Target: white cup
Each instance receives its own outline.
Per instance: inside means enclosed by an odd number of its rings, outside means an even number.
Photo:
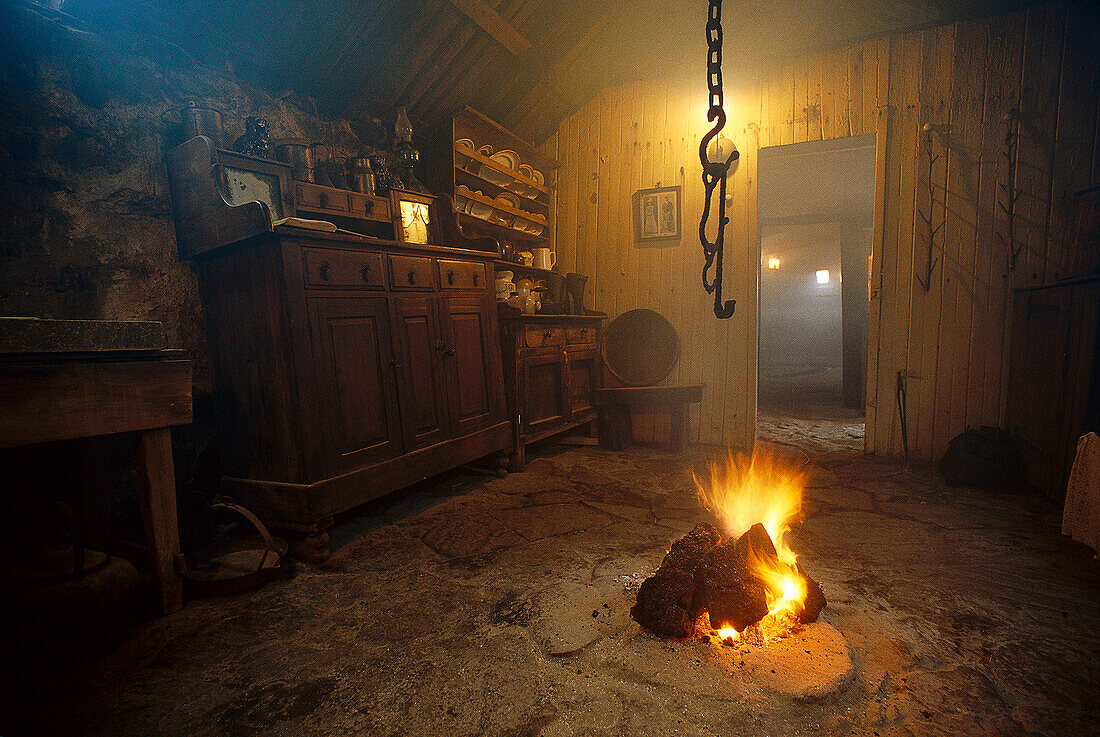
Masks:
[[[556,254],[549,247],[538,247],[530,249],[533,255],[533,261],[532,266],[539,269],[550,270],[556,263]]]

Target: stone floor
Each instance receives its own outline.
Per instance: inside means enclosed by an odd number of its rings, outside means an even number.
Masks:
[[[29,732],[46,735],[605,735],[1094,735],[1100,711],[1100,565],[1088,550],[1058,535],[1059,511],[1038,497],[947,488],[929,472],[903,472],[898,464],[849,451],[810,454],[813,477],[793,546],[830,599],[820,624],[767,649],[748,653],[703,639],[667,642],[642,631],[627,614],[637,587],[660,561],[669,542],[708,516],[695,502],[690,470],[707,448],[686,457],[645,450],[614,454],[596,449],[547,446],[525,472],[497,480],[457,474],[376,504],[337,527],[332,559],[253,593],[191,602],[179,613],[150,623],[113,654],[75,674],[25,694],[13,689]],[[815,692],[787,681],[813,678],[816,659],[828,645],[855,664],[850,674]]]

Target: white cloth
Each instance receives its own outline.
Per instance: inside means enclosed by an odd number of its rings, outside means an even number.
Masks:
[[[1063,515],[1062,532],[1089,546],[1096,552],[1100,552],[1100,438],[1093,431],[1079,438],[1077,451],[1068,482]]]

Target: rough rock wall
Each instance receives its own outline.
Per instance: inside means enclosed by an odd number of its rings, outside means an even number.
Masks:
[[[196,390],[211,389],[201,306],[192,268],[177,257],[163,152],[180,141],[170,111],[190,101],[222,111],[227,141],[242,133],[247,115],[266,117],[272,139],[297,137],[334,142],[338,152],[368,150],[347,120],[326,123],[310,113],[311,101],[291,93],[278,97],[238,82],[227,64],[217,70],[201,64],[171,42],[149,34],[112,39],[54,15],[25,8],[5,11],[0,27],[0,229],[0,314],[79,319],[146,319],[164,322],[170,346],[187,349],[195,361]]]

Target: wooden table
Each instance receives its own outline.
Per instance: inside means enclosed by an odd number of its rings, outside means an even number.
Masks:
[[[140,441],[136,460],[144,530],[153,580],[165,614],[182,607],[181,557],[179,542],[170,426],[192,422],[191,362],[183,358],[183,351],[151,350],[59,351],[37,352],[0,350],[0,448],[126,432],[140,432]]]

